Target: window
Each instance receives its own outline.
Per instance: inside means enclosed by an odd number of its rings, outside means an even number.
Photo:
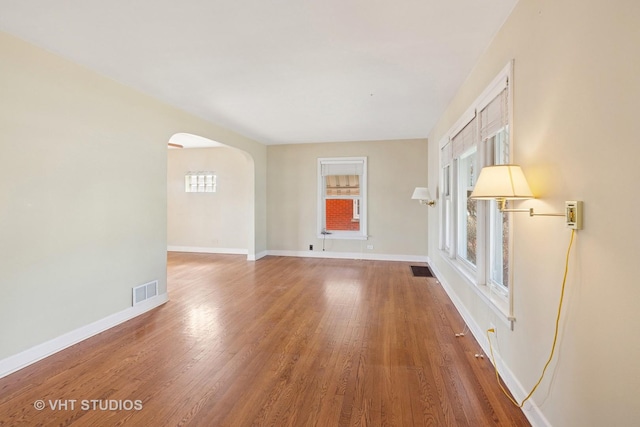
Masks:
[[[367,167],[366,156],[357,158],[324,158],[318,159],[318,223],[317,227],[318,237],[340,239],[367,239],[366,218],[366,173]]]
[[[476,201],[469,198],[474,187],[481,168],[489,165],[509,163],[511,154],[509,115],[509,83],[511,72],[511,63],[492,83],[483,94],[460,119],[441,143],[440,154],[440,248],[461,274],[465,277],[503,313],[512,318],[510,291],[512,284],[510,278],[512,224],[508,213],[500,212],[495,201]]]
[[[216,192],[216,175],[212,172],[188,172],[185,176],[185,192],[205,192],[207,193]]]
[[[188,193],[216,193],[216,175],[212,172],[188,172],[184,177],[184,190]]]

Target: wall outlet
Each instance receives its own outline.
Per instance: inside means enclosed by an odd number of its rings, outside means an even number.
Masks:
[[[367,249],[369,250],[373,250],[374,249],[374,245],[367,245]]]
[[[494,323],[490,322],[489,325],[488,329],[493,329],[494,332],[493,332],[496,337],[497,337],[497,330]]]
[[[311,243],[309,246],[309,250],[312,251],[313,251],[313,246]]]
[[[577,230],[582,229],[582,221],[583,201],[566,201],[565,204],[566,226],[571,229],[575,229]]]

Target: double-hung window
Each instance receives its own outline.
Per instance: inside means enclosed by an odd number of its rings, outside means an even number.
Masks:
[[[440,152],[440,248],[461,274],[465,277],[504,314],[512,318],[510,291],[511,284],[510,271],[512,225],[508,213],[500,212],[495,201],[476,201],[469,198],[482,167],[497,164],[509,163],[511,154],[510,129],[509,85],[511,78],[511,65],[510,63],[457,122],[441,143]]]
[[[367,157],[350,157],[348,158],[318,158],[318,211],[317,232],[319,238],[350,239],[367,239]]]
[[[499,211],[496,201],[484,201],[487,211],[487,231],[488,271],[487,284],[493,290],[505,296],[509,293],[510,238],[511,234],[510,214]],[[480,111],[480,137],[485,155],[485,165],[509,164],[510,154],[508,112],[508,89],[506,87]]]

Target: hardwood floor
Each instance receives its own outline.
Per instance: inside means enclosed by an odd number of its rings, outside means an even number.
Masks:
[[[410,263],[271,257],[248,263],[243,256],[172,253],[168,257],[169,302],[160,308],[103,333],[0,380],[0,426],[26,425],[131,426],[443,426],[529,426],[525,417],[498,389],[490,362],[473,357],[480,349],[470,334],[458,339],[453,335],[465,326],[436,279],[412,276]],[[46,408],[37,411],[33,404],[42,399]]]

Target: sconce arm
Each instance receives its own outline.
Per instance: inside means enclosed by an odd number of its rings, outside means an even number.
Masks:
[[[563,213],[535,213],[533,208],[527,209],[506,209],[506,199],[497,199],[498,204],[500,212],[528,212],[530,217],[537,216],[560,216],[564,217],[566,215]]]

